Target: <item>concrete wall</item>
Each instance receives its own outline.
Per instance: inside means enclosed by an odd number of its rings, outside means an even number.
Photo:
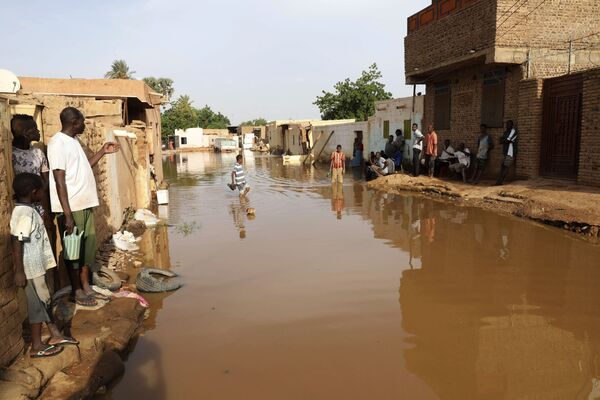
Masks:
[[[370,130],[368,142],[368,146],[364,146],[368,153],[384,150],[387,139],[384,135],[384,121],[389,121],[390,129],[389,133],[396,138],[395,130],[401,129],[405,137],[411,137],[407,134],[405,121],[411,121],[411,123],[417,123],[421,129],[424,110],[425,96],[416,96],[414,104],[415,108],[414,116],[412,113],[413,101],[412,97],[388,100],[376,102],[376,109],[375,116],[369,119],[370,123]],[[408,141],[409,145],[405,146],[405,152],[404,157],[411,157],[411,150],[412,146]]]
[[[320,161],[325,161],[329,160],[331,153],[335,152],[338,144],[342,146],[342,150],[349,161],[353,158],[353,152],[354,140],[357,136],[357,130],[363,133],[363,144],[365,144],[365,149],[363,153],[363,158],[368,154],[365,139],[367,138],[369,130],[369,122],[364,122],[358,122],[333,125],[324,125],[314,128],[313,137],[315,141],[313,148],[313,153],[316,158],[321,152]],[[332,131],[335,132],[329,141],[328,140]]]
[[[209,147],[208,142],[205,136],[202,128],[189,128],[184,130],[182,129],[176,129],[174,133],[178,140],[177,147],[183,149],[200,148]],[[183,142],[187,142],[184,144]]]

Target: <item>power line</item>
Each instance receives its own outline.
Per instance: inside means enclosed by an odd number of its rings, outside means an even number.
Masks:
[[[520,9],[528,2],[528,0],[524,0],[522,4],[518,7],[499,24],[496,28],[497,31],[504,23],[505,23]],[[511,8],[522,0],[518,0],[507,10],[498,20],[502,19],[508,12]]]
[[[521,20],[526,19],[534,12],[545,3],[549,0],[542,0],[538,5],[531,10],[525,17],[515,23],[511,28],[506,30],[503,34],[496,38],[496,42],[500,39],[513,29],[513,28],[517,26]],[[496,28],[498,31],[499,26]]]

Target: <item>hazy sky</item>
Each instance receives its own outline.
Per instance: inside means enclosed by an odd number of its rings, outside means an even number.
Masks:
[[[406,18],[432,2],[428,0],[210,0],[193,1],[172,0],[72,1],[3,1],[0,24],[4,33],[0,66],[20,76],[102,78],[114,59],[125,59],[140,79],[146,76],[169,77],[175,81],[176,95],[189,94],[197,106],[208,105],[230,117],[232,124],[258,117],[270,119],[303,118],[317,118],[319,113],[313,102],[323,89],[330,90],[334,83],[347,77],[355,78],[374,61],[380,66],[388,90],[396,97],[412,95],[412,88],[404,85],[403,40],[406,33]]]

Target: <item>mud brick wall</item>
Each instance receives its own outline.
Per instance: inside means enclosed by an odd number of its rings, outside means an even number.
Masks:
[[[578,183],[591,185],[600,186],[600,69],[596,69],[588,72],[584,75],[583,94],[580,153],[579,166]]]
[[[44,109],[42,113],[42,119],[44,134],[44,141],[46,145],[53,135],[61,130],[60,117],[60,112],[66,107],[70,106],[78,108],[86,116],[86,130],[80,138],[85,151],[89,156],[98,151],[107,140],[107,130],[104,126],[122,126],[122,117],[121,112],[122,102],[118,100],[110,100],[100,101],[93,99],[51,95],[53,96],[37,96],[44,105]],[[110,192],[111,188],[107,166],[107,159],[105,156],[94,168],[100,203],[99,207],[94,210],[96,225],[96,232],[99,243],[107,239],[114,233],[111,224],[110,204],[111,200]]]
[[[0,336],[2,343],[0,347],[0,367],[5,366],[23,350],[22,329],[22,323],[25,317],[23,310],[23,304],[13,283],[13,266],[9,224],[13,205],[11,184],[12,180],[11,153],[12,149],[10,129],[10,118],[8,102],[0,97],[0,234]]]
[[[518,125],[520,135],[518,161],[516,165],[516,173],[519,178],[533,178],[539,175],[540,156],[542,129],[542,119],[543,99],[542,94],[543,84],[543,80],[539,79],[522,80],[519,85],[518,121],[515,121]]]
[[[455,147],[463,141],[474,155],[477,150],[477,141],[479,136],[481,120],[481,111],[483,84],[483,73],[488,67],[471,67],[449,75],[449,80],[451,88],[451,106],[450,129],[435,129],[438,134],[438,140],[441,145],[445,139],[450,139]],[[504,121],[512,119],[518,127],[519,97],[519,82],[522,78],[523,72],[521,67],[507,67],[505,86]],[[489,128],[488,130],[494,141],[495,147],[492,151],[490,160],[484,176],[489,178],[496,177],[500,170],[502,155],[499,140],[505,128]],[[426,88],[428,94],[425,98],[425,109],[423,123],[423,133],[425,133],[429,123],[433,124],[435,97],[434,83],[429,83]],[[520,164],[520,156],[515,163]],[[523,134],[520,141],[524,141]]]
[[[491,27],[495,26],[496,18],[496,0],[479,0],[469,7],[431,23],[410,34],[405,37],[405,68],[407,72],[413,72],[416,68],[424,70],[468,55],[470,49],[480,49],[488,47],[494,42],[495,32]]]

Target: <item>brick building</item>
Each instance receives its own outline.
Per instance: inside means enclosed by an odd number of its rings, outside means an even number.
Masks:
[[[464,141],[471,149],[475,149],[480,123],[487,124],[496,144],[487,173],[494,176],[499,170],[501,153],[498,141],[507,120],[513,120],[520,132],[519,153],[516,164],[516,175],[525,178],[543,176],[574,179],[587,184],[600,184],[600,173],[594,169],[593,160],[579,151],[591,147],[593,139],[587,132],[599,123],[586,113],[594,111],[594,94],[599,74],[588,70],[600,64],[600,37],[595,20],[599,8],[597,0],[528,0],[517,2],[510,0],[433,0],[431,6],[408,18],[408,33],[405,39],[405,67],[407,84],[426,84],[424,124],[433,123],[441,139],[449,138],[456,143]],[[568,75],[562,78],[548,79]]]

